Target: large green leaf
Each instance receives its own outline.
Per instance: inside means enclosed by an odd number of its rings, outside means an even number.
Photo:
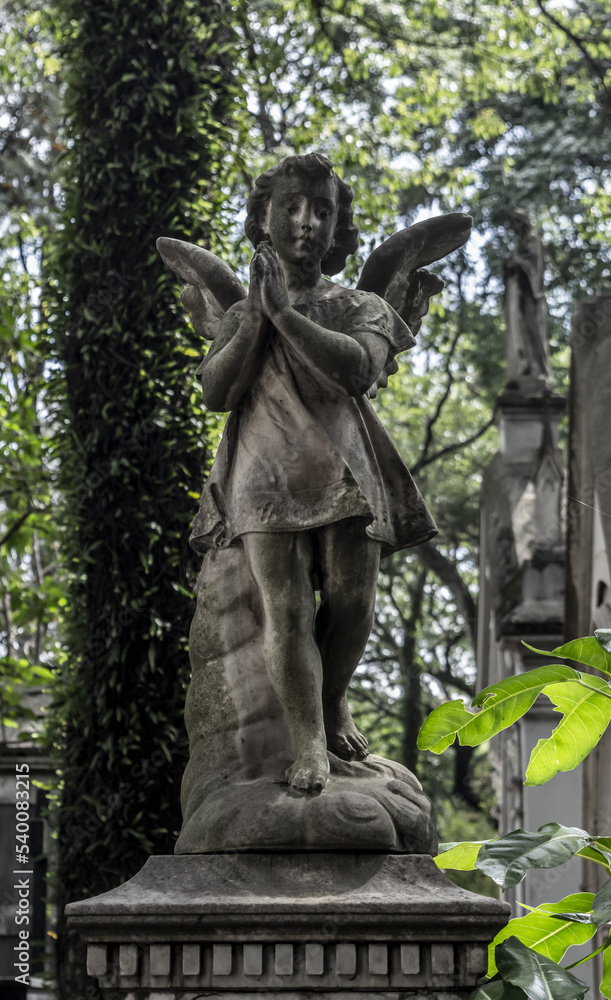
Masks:
[[[496,840],[488,842],[482,846],[475,867],[484,872],[504,889],[511,887],[522,881],[528,869],[537,868],[552,868],[564,863],[589,843],[590,837],[586,832],[578,828],[569,828],[556,823],[542,825],[536,833],[520,829],[512,832]]]
[[[573,668],[559,664],[536,668],[524,674],[508,678],[481,691],[474,700],[473,704],[476,708],[482,706],[479,712],[474,713],[467,710],[462,700],[446,702],[431,713],[420,730],[418,745],[421,750],[429,750],[438,754],[443,752],[457,737],[461,745],[477,746],[507,728],[528,711],[545,687],[564,681],[575,681],[580,675]]]
[[[583,637],[572,640],[556,648],[552,652],[537,649],[524,642],[523,644],[533,651],[546,656],[558,656],[591,666],[607,674],[611,674],[611,630],[598,630],[594,636]],[[605,643],[609,646],[607,650]]]
[[[580,764],[599,741],[611,720],[611,687],[604,679],[594,675],[587,675],[581,682],[565,681],[548,685],[543,692],[555,704],[555,709],[563,714],[562,720],[549,737],[538,741],[532,753],[526,773],[525,785],[532,786],[544,784],[561,771],[571,770]]]
[[[527,996],[522,989],[500,979],[494,981],[481,986],[471,994],[468,1000],[527,1000]]]
[[[496,949],[496,963],[502,979],[523,989],[529,1000],[582,1000],[588,988],[583,982],[545,956],[541,955],[522,944],[515,936],[501,943]]]
[[[591,914],[594,896],[592,893],[576,893],[568,896],[556,903],[544,903],[527,915],[511,920],[496,936],[489,947],[489,966],[487,975],[491,977],[496,974],[495,951],[497,945],[511,936],[515,936],[525,945],[556,962],[560,961],[569,947],[583,944],[590,940],[596,932],[596,927],[591,923],[578,923],[568,919],[562,919],[552,914],[562,914],[568,911],[576,913]]]
[[[440,853],[433,859],[440,869],[449,869],[465,871],[475,870],[477,858],[482,847],[487,841],[473,842],[449,843],[440,845]]]

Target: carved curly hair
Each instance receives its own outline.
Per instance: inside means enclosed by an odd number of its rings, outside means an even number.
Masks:
[[[255,248],[267,238],[261,224],[264,213],[271,198],[275,181],[281,176],[290,172],[301,172],[310,176],[333,177],[337,192],[338,212],[332,245],[321,263],[324,274],[331,276],[343,270],[348,256],[356,251],[358,244],[358,229],[354,223],[352,208],[353,193],[351,189],[335,172],[330,161],[323,154],[312,153],[304,155],[296,155],[288,157],[258,177],[248,200],[245,233]]]

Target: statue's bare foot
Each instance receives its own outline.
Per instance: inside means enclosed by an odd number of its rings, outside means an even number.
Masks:
[[[327,783],[329,772],[329,763],[326,748],[315,746],[299,754],[293,765],[286,772],[286,780],[294,789],[305,792],[321,792]]]
[[[328,750],[340,758],[346,760],[365,760],[369,753],[368,741],[356,728],[345,698],[342,698],[339,702],[335,701],[326,704],[324,710],[326,736]]]

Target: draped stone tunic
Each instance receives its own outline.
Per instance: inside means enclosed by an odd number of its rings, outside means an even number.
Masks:
[[[238,408],[231,413],[194,522],[190,545],[198,551],[229,546],[246,532],[295,532],[347,520],[381,543],[383,555],[427,540],[437,533],[436,526],[409,472],[366,397],[370,385],[355,386],[356,395],[347,395],[334,381],[309,367],[272,326],[259,372]],[[387,341],[387,363],[416,342],[400,316],[378,295],[329,285],[329,292],[315,301],[294,308],[322,327],[358,339],[375,332]],[[202,374],[214,352],[214,345],[197,372]]]

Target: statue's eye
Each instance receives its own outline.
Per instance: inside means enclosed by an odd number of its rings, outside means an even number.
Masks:
[[[298,211],[298,207],[294,204],[290,204],[287,208],[288,213],[292,215],[296,213]]]

